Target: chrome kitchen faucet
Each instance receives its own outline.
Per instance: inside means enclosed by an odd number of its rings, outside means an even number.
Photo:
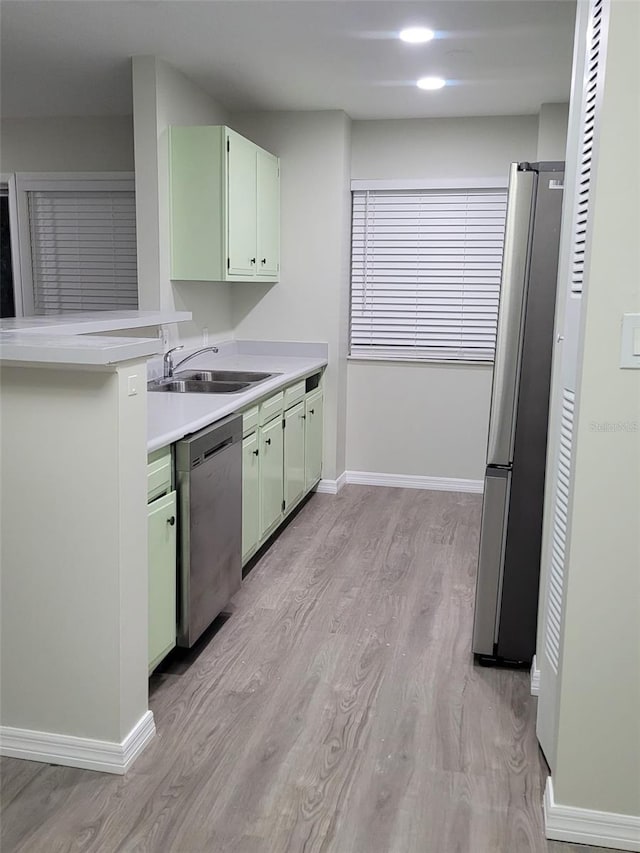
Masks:
[[[189,355],[184,358],[176,364],[173,363],[173,353],[184,349],[184,345],[180,345],[169,350],[164,354],[163,359],[164,368],[163,373],[164,378],[168,379],[173,377],[174,370],[181,365],[203,353],[208,352],[218,353],[218,348],[215,346],[210,346],[204,347]]]

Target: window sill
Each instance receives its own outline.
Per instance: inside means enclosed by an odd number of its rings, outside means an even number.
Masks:
[[[462,360],[456,359],[421,358],[405,356],[400,357],[380,356],[350,355],[346,357],[348,361],[356,362],[394,364],[434,365],[452,367],[467,367],[488,368],[493,369],[493,361]]]

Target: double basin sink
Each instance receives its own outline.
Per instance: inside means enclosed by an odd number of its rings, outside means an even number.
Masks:
[[[149,391],[158,392],[228,394],[241,392],[279,374],[260,372],[212,370],[187,370],[178,372],[171,377],[150,381],[147,386]]]

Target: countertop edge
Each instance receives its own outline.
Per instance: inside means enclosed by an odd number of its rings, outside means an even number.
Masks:
[[[78,336],[64,336],[38,337],[20,333],[5,333],[0,339],[0,363],[6,367],[13,366],[42,366],[65,369],[112,366],[135,359],[144,359],[157,355],[162,349],[161,340],[150,338],[97,338],[89,336],[86,345],[78,345]]]
[[[68,314],[45,315],[33,317],[9,318],[5,321],[0,321],[0,333],[18,333],[31,336],[80,335],[157,326],[188,321],[192,319],[192,313],[188,311],[160,311],[104,312],[86,312],[90,314],[101,314],[110,316],[83,316],[74,317]],[[115,317],[116,312],[119,316]]]
[[[243,410],[262,399],[270,396],[274,393],[300,379],[305,378],[325,368],[328,363],[328,359],[317,359],[316,363],[281,375],[262,385],[257,386],[232,400],[228,404],[211,415],[206,415],[186,423],[179,428],[167,432],[147,442],[147,450],[148,454],[172,444],[186,436],[198,431],[217,422],[227,416]]]

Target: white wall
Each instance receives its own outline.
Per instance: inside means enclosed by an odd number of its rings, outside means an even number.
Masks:
[[[202,345],[202,328],[207,328],[211,343],[230,338],[232,333],[230,285],[225,283],[199,282],[170,282],[168,130],[169,125],[208,125],[229,124],[227,112],[189,79],[167,63],[153,57],[133,57],[133,84],[138,246],[138,264],[140,309],[172,309],[193,311],[194,320],[170,329],[171,344]]]
[[[57,117],[4,119],[0,123],[0,172],[33,171],[134,171],[133,133],[133,116],[77,116]]]
[[[636,154],[640,148],[640,113],[629,106],[640,102],[640,61],[636,40],[640,27],[640,4],[612,1],[600,129],[600,139],[593,192],[592,239],[585,266],[586,310],[583,357],[578,389],[573,502],[565,580],[566,600],[554,789],[556,803],[640,818],[640,371],[619,368],[622,313],[640,312],[640,207],[639,203],[640,173]]]
[[[541,105],[538,122],[537,160],[565,160],[566,151],[567,128],[569,112],[569,103],[546,103]]]
[[[323,477],[333,479],[345,468],[346,370],[349,276],[349,176],[350,120],[340,111],[319,112],[239,113],[232,116],[231,123],[236,130],[281,158],[281,278],[278,284],[234,284],[232,292],[234,329],[236,338],[279,340],[323,341],[329,343],[329,362],[325,382],[325,440]]]
[[[110,371],[3,366],[1,390],[1,585],[1,725],[53,734],[66,734],[119,744],[147,711],[147,622],[146,395],[127,396],[128,376],[145,376],[145,362],[130,362]]]
[[[484,473],[492,372],[491,366],[471,366],[436,364],[385,363],[350,360],[348,366],[347,444],[347,470],[482,480]],[[351,178],[356,179],[423,179],[428,180],[507,177],[509,164],[515,160],[535,160],[538,125],[536,116],[374,121],[355,121],[352,126],[352,159]]]

